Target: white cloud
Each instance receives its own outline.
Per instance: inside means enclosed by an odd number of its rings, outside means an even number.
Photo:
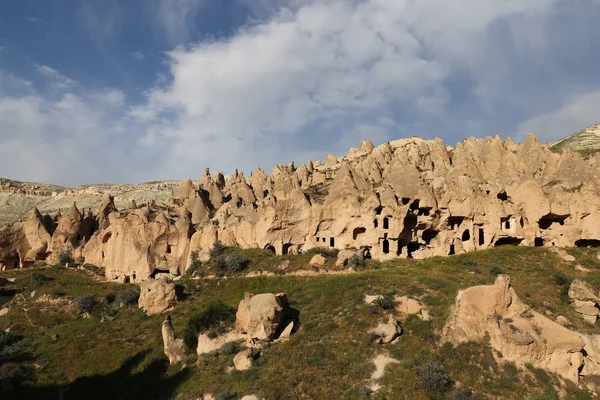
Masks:
[[[130,123],[121,110],[124,100],[124,94],[116,89],[99,92],[81,91],[77,93],[67,90],[53,100],[36,91],[29,82],[0,71],[0,136],[2,144],[0,148],[0,169],[4,176],[15,179],[48,182],[69,185],[76,183],[115,182],[132,179],[141,181],[141,175],[127,167],[131,161],[130,152],[136,154],[135,141],[131,138]],[[27,86],[28,92],[17,93],[13,88]],[[56,74],[47,69],[41,69],[47,72],[48,79],[53,80]],[[126,178],[122,171],[128,171]]]
[[[464,0],[459,3],[440,0],[417,2],[405,0],[295,2],[293,10],[283,8],[264,23],[245,27],[228,39],[199,43],[170,51],[172,81],[151,91],[146,105],[135,108],[134,114],[147,123],[157,118],[158,124],[144,140],[153,143],[161,137],[168,143],[171,153],[164,168],[182,176],[189,175],[189,167],[201,168],[200,163],[225,168],[234,164],[247,169],[259,159],[269,163],[283,161],[282,142],[323,142],[323,136],[329,136],[329,144],[340,148],[326,150],[312,145],[310,154],[318,156],[355,145],[356,133],[376,132],[378,137],[398,136],[400,127],[377,122],[380,118],[389,119],[401,112],[408,121],[400,121],[404,128],[421,125],[409,120],[416,118],[434,118],[444,121],[452,118],[447,108],[454,94],[446,88],[447,81],[457,73],[469,75],[472,87],[465,87],[470,102],[477,102],[485,112],[491,114],[498,96],[506,96],[505,82],[510,79],[511,63],[494,52],[490,28],[506,20],[517,34],[525,23],[534,26],[530,31],[543,30],[547,14],[559,0],[534,0],[527,2],[484,0]],[[429,127],[418,133],[437,135]],[[170,115],[172,123],[163,119],[166,114]]]
[[[226,38],[187,44],[205,0],[161,0],[153,4],[152,14],[171,43],[187,43],[168,52],[169,73],[159,77],[142,102],[130,104],[122,90],[89,91],[48,66],[38,66],[39,72],[60,89],[60,95],[44,96],[25,81],[0,73],[0,96],[6,87],[0,131],[3,139],[0,160],[0,170],[26,175],[29,179],[59,182],[128,181],[199,176],[205,166],[230,172],[237,167],[247,171],[258,164],[268,170],[273,164],[324,158],[327,153],[342,154],[369,137],[376,143],[405,136],[443,137],[450,145],[468,135],[503,134],[531,129],[548,140],[571,133],[591,122],[600,87],[594,67],[600,59],[591,49],[600,35],[591,23],[582,23],[582,19],[600,17],[600,8],[569,8],[570,0],[454,0],[351,0],[261,0],[253,3],[253,21]],[[110,0],[105,23],[100,2],[81,10],[82,22],[106,43],[114,40],[123,23],[123,10],[115,0]],[[32,159],[26,164],[10,156],[26,149]],[[51,147],[53,156],[40,153],[44,145]],[[557,22],[570,18],[558,31]],[[129,162],[135,169],[123,167]]]
[[[600,91],[596,91],[578,96],[570,101],[559,109],[543,114],[537,116],[520,124],[517,129],[518,134],[520,139],[523,139],[529,132],[533,133],[543,142],[548,142],[555,141],[599,122],[600,122],[599,108],[600,102]]]
[[[61,74],[57,71],[49,66],[36,64],[35,66],[37,71],[44,76],[51,78],[53,84],[60,88],[65,89],[69,87],[77,85],[77,82]]]
[[[43,21],[42,19],[36,17],[30,16],[28,17],[26,17],[25,20],[26,22],[35,23],[39,23]]]

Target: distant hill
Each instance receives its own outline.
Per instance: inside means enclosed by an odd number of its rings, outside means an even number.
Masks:
[[[549,143],[550,147],[553,151],[560,152],[568,147],[580,153],[585,156],[588,156],[600,152],[600,123],[599,123],[586,128],[581,131],[553,143]]]

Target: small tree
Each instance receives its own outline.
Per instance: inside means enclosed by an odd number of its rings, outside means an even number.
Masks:
[[[77,308],[80,313],[90,313],[93,309],[96,303],[96,300],[91,296],[81,296],[76,298],[74,302]]]
[[[49,279],[46,275],[41,272],[37,271],[34,271],[30,276],[31,281],[36,284],[39,285],[41,285],[49,281]]]
[[[442,394],[448,392],[453,387],[454,383],[446,372],[435,362],[429,362],[425,364],[415,367],[415,373],[421,380],[423,387],[430,392]]]
[[[223,254],[225,247],[219,240],[216,240],[213,244],[212,248],[209,251],[211,259],[215,258]]]
[[[75,262],[74,257],[73,259],[71,250],[67,250],[67,251],[62,252],[59,254],[59,258],[58,265],[62,267],[64,267],[67,265],[74,266]]]
[[[136,304],[140,295],[140,293],[138,289],[134,288],[128,288],[122,290],[118,292],[116,298],[121,305],[129,305]]]

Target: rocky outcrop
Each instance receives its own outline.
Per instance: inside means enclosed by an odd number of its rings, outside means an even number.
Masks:
[[[309,262],[309,265],[315,267],[322,267],[326,264],[327,260],[324,256],[320,254],[317,254],[313,256]]]
[[[164,350],[164,355],[168,358],[171,365],[181,362],[185,359],[186,353],[186,348],[183,339],[179,339],[175,337],[175,333],[171,321],[171,317],[167,316],[162,325],[162,334]]]
[[[252,365],[253,360],[258,357],[259,352],[253,349],[246,349],[237,353],[234,357],[233,361],[235,369],[239,371],[244,371],[250,369]]]
[[[381,320],[375,328],[369,330],[369,334],[375,337],[375,341],[380,344],[386,344],[390,343],[399,336],[401,335],[402,329],[400,325],[393,315],[389,314],[386,320]]]
[[[571,284],[568,291],[568,295],[576,311],[583,316],[586,322],[591,324],[595,324],[600,314],[600,309],[598,306],[600,300],[594,292],[584,280],[577,278]]]
[[[146,280],[140,284],[140,296],[138,300],[138,306],[145,311],[147,315],[159,314],[173,309],[176,303],[177,299],[174,284],[170,283],[163,279],[159,280]]]
[[[585,365],[583,348],[586,344],[579,333],[571,331],[529,308],[519,298],[510,284],[510,278],[506,275],[499,275],[493,285],[472,287],[459,292],[452,312],[443,330],[443,339],[455,344],[471,341],[480,341],[487,337],[493,350],[500,354],[503,360],[514,362],[519,365],[530,364],[553,372],[575,383],[579,383],[579,370]]]
[[[246,292],[243,300],[240,301],[236,315],[236,329],[247,336],[249,340],[265,340],[269,341],[275,339],[275,335],[282,320],[285,305],[287,301],[285,294],[276,294],[269,293],[254,295],[252,293]]]
[[[545,247],[600,246],[600,163],[569,150],[557,155],[530,134],[522,144],[496,137],[466,139],[453,148],[436,139],[405,138],[375,146],[368,140],[339,159],[330,154],[325,162],[310,162],[300,165],[278,165],[268,174],[258,168],[249,178],[239,171],[227,177],[217,171],[212,177],[207,169],[200,181],[184,180],[176,188],[172,182],[147,184],[169,193],[161,204],[143,196],[130,207],[116,194],[96,203],[95,213],[72,206],[65,214],[56,218],[42,217],[45,235],[41,227],[34,229],[40,236],[35,240],[24,230],[27,220],[0,231],[0,262],[5,269],[30,265],[32,259],[55,262],[61,252],[71,251],[74,257],[105,268],[108,279],[119,281],[141,281],[160,274],[181,275],[190,264],[190,253],[197,250],[203,259],[216,239],[228,246],[266,249],[280,255],[295,254],[320,246],[356,252],[361,258],[392,259],[451,255],[508,244]],[[88,187],[72,191],[72,198],[83,199],[83,193],[99,194],[97,188]],[[345,253],[340,252],[337,265],[349,263]]]

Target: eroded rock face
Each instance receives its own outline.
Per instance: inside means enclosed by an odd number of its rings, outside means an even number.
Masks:
[[[175,337],[175,333],[172,325],[170,315],[165,320],[162,325],[162,334],[164,349],[164,353],[167,357],[171,365],[181,362],[185,359],[186,353],[186,348],[183,339],[179,339]]]
[[[600,313],[600,309],[598,306],[600,300],[588,284],[584,280],[577,278],[571,284],[569,288],[568,294],[574,307],[579,314],[581,314],[586,321],[591,324],[595,324]]]
[[[493,349],[502,354],[503,359],[522,365],[528,363],[555,373],[575,383],[579,382],[579,370],[584,364],[584,353],[581,352],[586,344],[579,333],[571,331],[529,308],[519,299],[510,283],[510,278],[506,275],[499,275],[493,285],[472,287],[459,292],[452,313],[443,330],[443,339],[454,344],[471,341],[479,341],[489,336],[490,344]]]
[[[145,311],[147,315],[159,314],[173,309],[176,303],[177,299],[174,284],[170,283],[163,279],[158,280],[146,280],[140,284],[140,296],[138,300],[138,306]]]
[[[244,299],[240,301],[236,315],[236,327],[238,331],[247,335],[250,340],[273,340],[283,316],[285,303],[287,302],[285,294],[277,294],[267,293],[255,295],[246,291]]]
[[[0,231],[0,264],[4,269],[26,266],[37,260],[55,261],[61,252],[70,250],[75,258],[83,257],[85,262],[105,267],[108,280],[141,281],[160,273],[181,275],[189,265],[191,251],[198,251],[204,258],[216,239],[229,246],[262,248],[281,254],[294,254],[316,247],[355,249],[361,257],[385,260],[397,257],[419,258],[462,253],[506,244],[549,247],[600,246],[600,163],[568,150],[555,154],[530,134],[523,144],[515,144],[510,138],[503,142],[499,137],[469,138],[451,148],[438,139],[404,138],[375,147],[368,140],[339,159],[330,155],[325,162],[310,162],[300,165],[278,165],[269,174],[257,169],[249,178],[238,172],[227,178],[218,171],[212,176],[207,169],[198,184],[189,179],[181,182],[162,207],[146,200],[146,207],[117,210],[110,195],[93,213],[73,206],[66,214],[17,223]],[[340,256],[339,265],[347,264],[347,258]],[[163,190],[172,191],[172,186],[166,184]]]

